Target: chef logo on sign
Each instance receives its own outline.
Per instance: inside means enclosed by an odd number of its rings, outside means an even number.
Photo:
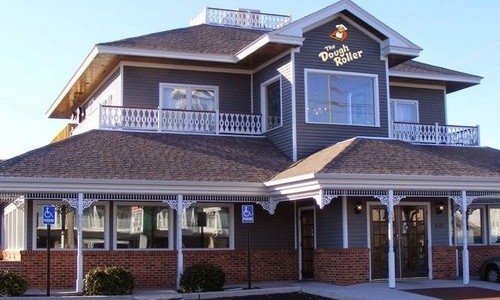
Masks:
[[[337,29],[330,34],[330,37],[337,40],[342,41],[344,41],[348,36],[347,27],[342,24],[335,25]]]

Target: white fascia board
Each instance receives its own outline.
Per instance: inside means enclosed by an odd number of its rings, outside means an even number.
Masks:
[[[233,55],[221,55],[192,53],[169,51],[129,48],[109,46],[97,45],[98,52],[103,54],[122,55],[138,56],[149,57],[168,58],[177,59],[183,59],[201,61],[206,61],[228,63],[236,63],[237,61]]]
[[[286,44],[294,46],[302,46],[304,39],[301,37],[278,35],[270,33],[262,36],[238,52],[235,56],[238,61],[240,61],[264,46],[269,43],[275,43]]]
[[[99,52],[95,45],[82,63],[58,96],[46,112],[46,116],[49,117],[66,95],[88,67],[98,54]]]
[[[390,40],[386,40],[382,42],[381,49],[381,54],[382,56],[386,56],[392,54],[408,56],[413,57],[418,57],[422,49],[418,48],[410,48],[402,46],[399,46],[391,44]]]
[[[456,190],[479,191],[496,191],[500,192],[500,177],[484,177],[462,176],[435,176],[413,175],[358,174],[317,174],[316,177],[322,188],[347,189],[360,189],[361,186],[364,189],[400,189],[423,190]]]
[[[400,71],[389,70],[389,76],[415,79],[434,80],[438,81],[457,82],[470,83],[475,84],[479,84],[483,77],[477,76],[466,76],[452,75],[430,74],[414,73],[410,72]]]
[[[50,178],[36,178],[14,177],[0,178],[0,191],[5,192],[45,192],[68,193],[103,193],[148,194],[179,194],[202,195],[218,195],[239,196],[243,195],[254,196],[266,196],[268,190],[263,183],[232,182],[205,182],[195,181],[191,182],[183,181],[158,181],[136,180],[112,180],[90,179],[72,179]]]
[[[302,36],[303,32],[305,28],[311,28],[312,25],[321,24],[324,20],[329,19],[333,16],[338,14],[345,10],[350,12],[381,33],[388,37],[390,47],[395,47],[408,48],[408,50],[419,52],[423,49],[410,41],[370,14],[366,11],[349,0],[342,0],[325,8],[289,24],[275,31],[273,33],[295,36]]]

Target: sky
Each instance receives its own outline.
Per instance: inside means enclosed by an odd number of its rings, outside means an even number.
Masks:
[[[166,0],[93,0],[77,1],[59,0],[0,0],[0,161],[46,145],[64,126],[69,120],[49,119],[46,115],[47,109],[55,100],[95,44],[188,26],[190,20],[206,7],[258,9],[262,12],[291,15],[293,21],[335,3],[335,0],[292,0],[288,1],[240,0],[231,1],[203,0],[176,1]],[[423,62],[484,77],[480,85],[456,92],[447,95],[447,124],[480,126],[481,145],[500,149],[500,30],[500,0],[473,0],[353,0],[356,4],[423,49],[417,60]]]

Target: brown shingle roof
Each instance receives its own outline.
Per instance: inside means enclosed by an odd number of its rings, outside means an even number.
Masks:
[[[292,162],[267,140],[262,138],[251,138],[154,133],[141,133],[94,130],[26,153],[0,163],[0,177],[38,177],[61,178],[150,180],[254,182],[266,182]]]
[[[234,55],[264,34],[267,33],[260,30],[217,26],[204,24],[171,30],[110,42],[98,44],[98,45],[128,48],[144,49],[166,51],[194,53],[203,54],[230,55]]]
[[[472,79],[481,79],[482,77],[474,75],[445,68],[424,63],[413,60],[409,60],[395,66],[391,67],[391,71],[399,71],[419,74],[436,75],[444,75],[453,76],[468,77]]]
[[[500,151],[492,148],[445,146],[415,145],[400,141],[356,138],[339,143],[324,149],[298,162],[276,176],[274,179],[280,179],[313,173],[361,174],[402,175],[456,176],[471,176],[500,177]]]

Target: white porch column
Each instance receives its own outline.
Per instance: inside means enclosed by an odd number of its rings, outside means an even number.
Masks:
[[[83,269],[83,241],[82,222],[83,210],[89,207],[98,200],[92,199],[85,199],[83,193],[78,193],[78,198],[62,199],[64,201],[68,203],[72,208],[76,209],[77,215],[77,268],[76,289],[76,293],[83,293],[83,276],[84,278]]]
[[[346,249],[348,248],[348,219],[347,202],[347,198],[348,197],[344,196],[342,198],[342,230],[343,244],[343,248]]]
[[[183,272],[183,255],[182,240],[183,206],[182,204],[183,200],[183,195],[177,195],[177,207],[176,211],[177,215],[176,220],[176,239],[177,261],[177,279],[176,284],[178,290],[180,287],[180,282],[181,276]]]
[[[395,275],[395,261],[394,244],[393,235],[394,201],[394,194],[393,190],[389,190],[388,195],[387,207],[388,215],[388,245],[389,243],[388,250],[388,262],[389,288],[396,288]]]
[[[461,204],[462,226],[462,236],[463,246],[462,259],[463,267],[462,265],[463,273],[463,284],[468,285],[470,280],[469,269],[469,264],[468,241],[467,218],[467,209],[468,205],[466,191],[462,191]]]

